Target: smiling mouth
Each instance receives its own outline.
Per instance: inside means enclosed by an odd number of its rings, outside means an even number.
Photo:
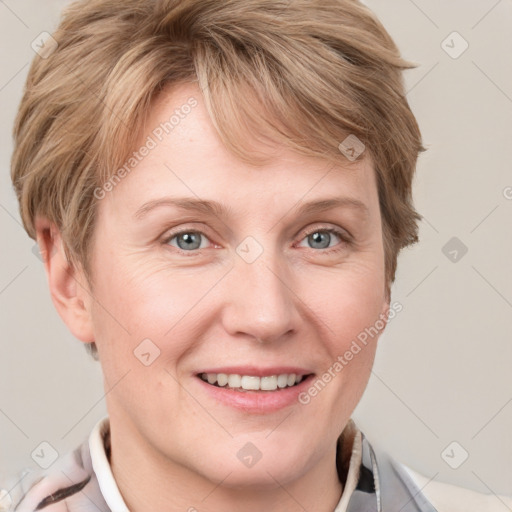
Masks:
[[[279,391],[299,385],[304,380],[313,374],[303,375],[298,375],[293,373],[289,374],[283,374],[261,377],[257,376],[219,373],[202,373],[197,376],[207,383],[213,386],[226,389],[230,389],[243,392],[248,391],[253,391],[274,392]]]

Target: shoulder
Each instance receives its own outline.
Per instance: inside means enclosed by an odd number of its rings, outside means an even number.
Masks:
[[[363,452],[361,468],[365,470],[367,475],[373,473],[373,483],[366,492],[374,492],[381,510],[388,512],[400,510],[406,512],[501,512],[505,510],[512,510],[512,497],[492,494],[484,494],[453,485],[437,481],[433,478],[427,477],[391,457],[389,453],[376,446],[372,446],[363,434]],[[354,512],[360,508],[353,508]]]
[[[77,510],[84,511],[94,510],[95,512],[108,510],[103,501],[98,488],[96,477],[92,469],[88,441],[86,440],[75,449],[67,453],[46,470],[29,468],[10,476],[0,476],[0,512],[31,512],[44,509],[45,512],[61,512]]]
[[[41,478],[37,471],[29,468],[27,468],[17,473],[7,474],[4,472],[0,474],[0,512],[9,512],[16,509],[17,505],[21,502],[23,498],[32,486],[36,484]]]
[[[427,499],[435,508],[439,512],[480,512],[485,510],[487,512],[502,512],[505,508],[512,509],[512,497],[502,496],[491,494],[484,494],[450,484],[436,481],[417,472],[405,465],[394,461],[395,466],[413,482],[416,487]]]

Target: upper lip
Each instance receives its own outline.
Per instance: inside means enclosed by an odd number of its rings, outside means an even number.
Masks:
[[[209,368],[199,371],[197,375],[204,374],[232,374],[261,377],[288,374],[295,374],[298,376],[305,376],[314,373],[304,368],[288,366],[280,366],[261,368],[263,367],[249,366],[230,366],[228,367],[223,367]]]

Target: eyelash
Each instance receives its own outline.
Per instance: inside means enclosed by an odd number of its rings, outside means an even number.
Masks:
[[[301,241],[313,234],[319,232],[334,234],[338,236],[341,240],[341,242],[333,247],[322,249],[317,249],[316,252],[320,252],[323,254],[329,254],[338,252],[344,249],[346,245],[350,245],[353,243],[349,236],[346,232],[336,228],[328,227],[323,228],[317,228],[307,231],[301,239]],[[193,233],[202,235],[209,240],[208,236],[203,231],[192,229],[183,229],[179,231],[171,233],[163,239],[162,244],[169,246],[169,242],[180,235],[183,234]],[[187,251],[183,250],[178,247],[171,246],[179,252],[188,256],[197,255],[202,249],[198,249]],[[315,249],[311,248],[310,249],[315,251]]]

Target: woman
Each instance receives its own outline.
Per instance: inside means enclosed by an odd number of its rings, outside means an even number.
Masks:
[[[16,123],[12,175],[25,228],[41,247],[53,302],[66,325],[102,365],[109,416],[100,421],[82,445],[43,472],[19,476],[3,495],[4,510],[199,511],[414,511],[457,510],[451,500],[464,510],[493,510],[490,498],[439,484],[425,486],[422,477],[372,447],[350,418],[368,382],[379,336],[400,305],[390,300],[399,250],[417,241],[419,215],[412,205],[411,186],[418,155],[423,149],[418,126],[405,98],[401,71],[409,67],[380,23],[365,6],[352,0],[328,2],[257,0],[95,0],[72,3],[41,55],[33,62]]]

